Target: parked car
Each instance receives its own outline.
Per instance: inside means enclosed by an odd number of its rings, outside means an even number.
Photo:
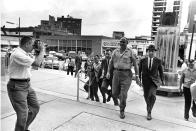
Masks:
[[[53,55],[55,56],[60,60],[65,60],[66,57],[65,57],[63,53],[58,53],[58,52]]]
[[[49,55],[49,56],[46,57],[43,63],[44,64],[44,68],[48,68],[53,69],[51,68],[55,69],[59,69],[59,62],[57,57]]]

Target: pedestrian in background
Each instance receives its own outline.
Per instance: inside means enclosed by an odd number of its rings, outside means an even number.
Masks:
[[[113,72],[112,89],[112,93],[113,97],[121,99],[120,100],[120,118],[123,119],[125,118],[125,109],[126,105],[127,93],[131,84],[132,80],[132,73],[131,69],[133,64],[136,76],[136,83],[139,84],[138,71],[138,65],[136,64],[136,60],[132,50],[127,47],[128,42],[127,38],[123,37],[120,40],[120,48],[118,48],[113,51],[111,59],[109,64],[109,68],[107,72],[107,79],[110,79],[111,75],[111,72]]]
[[[71,57],[69,57],[68,64],[67,74],[68,76],[70,71],[71,72],[71,76],[73,76],[73,72],[74,68],[75,65],[73,59],[72,61]]]
[[[146,103],[147,109],[147,120],[151,120],[152,119],[151,114],[151,112],[155,103],[156,99],[156,92],[157,88],[161,85],[160,82],[160,78],[162,82],[162,85],[164,85],[163,76],[163,71],[162,67],[161,60],[155,57],[155,52],[156,50],[154,45],[149,45],[148,50],[147,48],[148,53],[148,57],[141,59],[139,63],[139,77],[142,82],[143,89],[144,93],[144,98]]]
[[[75,76],[75,78],[78,72],[81,68],[82,62],[82,57],[80,56],[81,52],[79,50],[78,53],[75,58],[75,63],[76,67]]]
[[[35,118],[38,112],[40,107],[37,99],[35,91],[31,88],[30,80],[31,74],[30,72],[31,66],[35,66],[39,67],[43,59],[44,53],[44,45],[42,44],[38,45],[39,55],[38,53],[36,57],[35,55],[35,59],[31,58],[29,55],[33,49],[34,43],[31,37],[25,36],[21,38],[21,40],[18,48],[14,50],[10,57],[9,74],[9,76],[10,80],[8,81],[7,88],[9,98],[17,116],[17,120],[15,126],[15,131],[28,131],[28,128]]]
[[[110,49],[107,49],[105,52],[105,58],[102,59],[101,64],[101,68],[99,74],[103,78],[101,86],[102,92],[103,90],[104,95],[106,94],[108,95],[107,102],[109,102],[111,98],[112,97],[114,102],[114,105],[117,106],[118,104],[118,99],[114,97],[113,98],[112,96],[112,84],[113,72],[110,72],[110,76],[111,75],[109,79],[106,78],[106,75],[108,70],[109,62],[111,58],[111,53]],[[106,99],[107,98],[103,99],[103,103],[106,103]],[[111,88],[111,89],[108,89],[109,85]]]
[[[95,74],[97,84],[96,82],[95,86],[98,86],[99,89],[103,98],[103,103],[105,103],[106,99],[105,93],[103,91],[101,87],[102,82],[103,78],[100,74],[101,70],[101,63],[99,59],[100,59],[99,55],[96,55],[94,58],[94,62],[93,66]],[[95,87],[93,88],[98,88],[96,87]]]
[[[192,110],[193,116],[196,117],[195,111],[196,107],[195,103],[194,102],[195,101],[192,101],[192,99],[190,88],[191,84],[193,84],[196,80],[196,69],[194,69],[194,60],[190,60],[188,64],[188,68],[182,71],[182,74],[180,80],[180,90],[182,93],[182,83],[183,85],[183,90],[185,102],[184,117],[184,118],[187,122],[189,118],[189,112],[191,105],[192,102],[193,102]]]
[[[96,100],[94,101],[99,102],[98,91],[98,84],[95,73],[94,65],[94,61],[92,58],[90,64],[88,67],[88,72],[89,80],[90,94],[90,98],[92,101]]]

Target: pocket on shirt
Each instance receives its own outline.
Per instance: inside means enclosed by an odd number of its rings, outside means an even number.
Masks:
[[[128,57],[123,57],[123,63],[130,63],[130,58]]]

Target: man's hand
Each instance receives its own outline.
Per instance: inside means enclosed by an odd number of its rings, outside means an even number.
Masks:
[[[141,83],[138,76],[136,76],[136,84],[140,86],[141,86]]]
[[[184,94],[183,93],[183,91],[180,87],[179,89],[180,95]]]
[[[107,72],[106,77],[108,79],[110,79],[110,73]]]

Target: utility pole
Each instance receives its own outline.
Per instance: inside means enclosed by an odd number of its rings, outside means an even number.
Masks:
[[[20,38],[20,16],[19,19],[19,31],[18,29],[19,33],[19,40]]]

